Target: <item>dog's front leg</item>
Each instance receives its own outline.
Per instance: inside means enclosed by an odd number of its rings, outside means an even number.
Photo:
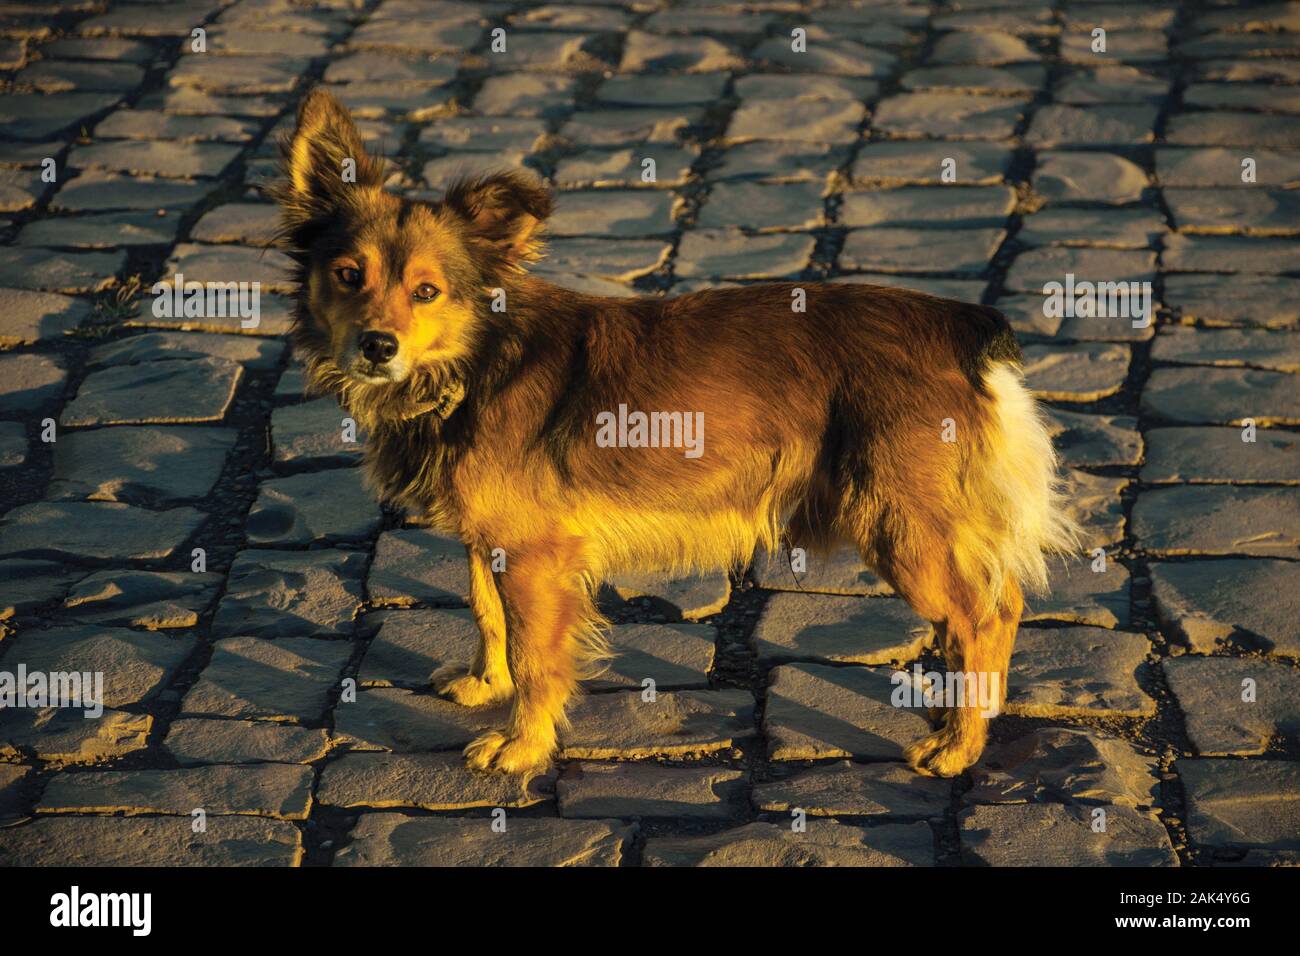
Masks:
[[[464,665],[447,665],[434,672],[430,679],[437,692],[464,706],[485,706],[508,699],[514,691],[507,662],[505,617],[502,603],[487,555],[472,546],[467,548],[470,577],[470,605],[480,633],[479,647],[473,662],[467,669]]]
[[[557,726],[564,723],[564,707],[577,686],[576,663],[580,635],[590,624],[592,613],[590,599],[581,574],[579,542],[550,542],[539,546],[511,549],[508,554],[508,570],[496,576],[506,624],[506,657],[515,692],[513,709],[507,727],[486,733],[469,744],[465,751],[469,767],[530,774],[546,768],[556,747]]]

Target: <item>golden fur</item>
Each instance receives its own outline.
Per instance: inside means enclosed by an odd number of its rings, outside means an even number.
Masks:
[[[285,149],[287,175],[275,194],[283,209],[283,240],[300,267],[294,341],[316,388],[331,391],[369,433],[365,466],[377,493],[459,536],[469,553],[472,608],[483,638],[473,663],[434,675],[440,692],[470,707],[514,698],[509,724],[472,742],[465,752],[472,767],[528,773],[548,764],[578,679],[607,653],[591,591],[599,581],[627,571],[742,568],[759,548],[775,548],[781,539],[820,550],[846,541],[934,627],[950,669],[999,673],[1002,691],[1022,604],[1021,589],[1045,587],[1044,552],[1072,549],[1072,527],[1061,511],[1052,445],[1018,371],[1019,349],[997,310],[879,286],[808,284],[806,313],[793,312],[791,282],[708,291],[670,299],[609,299],[573,293],[527,274],[527,263],[538,256],[551,196],[520,175],[500,174],[456,184],[440,204],[404,200],[383,190],[380,164],[366,156],[349,117],[326,93],[308,97]],[[633,410],[703,413],[704,453],[693,459],[677,447],[600,447],[597,418],[622,404]],[[940,729],[908,750],[909,761],[923,773],[954,775],[979,758],[988,721],[970,706],[949,710]],[[398,351],[380,366],[357,350],[361,333],[389,334]],[[336,173],[347,158],[357,160],[358,181],[344,184]],[[491,554],[500,548],[508,569],[492,572]]]

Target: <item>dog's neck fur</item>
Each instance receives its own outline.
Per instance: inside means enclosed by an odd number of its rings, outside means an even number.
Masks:
[[[410,412],[402,417],[403,422],[429,415],[434,415],[443,420],[449,418],[463,402],[466,392],[465,381],[458,376],[453,375],[448,377],[433,401],[419,404]]]

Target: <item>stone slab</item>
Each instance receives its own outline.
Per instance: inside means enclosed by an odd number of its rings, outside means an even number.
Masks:
[[[796,760],[852,757],[876,760],[902,760],[903,748],[931,731],[923,711],[893,706],[892,698],[896,685],[889,670],[858,667],[836,667],[814,664],[793,664],[777,667],[772,671],[763,725],[768,741],[769,757],[774,760]]]
[[[642,862],[646,866],[764,867],[801,867],[818,866],[861,867],[934,866],[933,834],[926,823],[893,824],[864,828],[827,820],[809,822],[805,832],[793,832],[789,827],[760,822],[706,836],[652,837],[647,840]]]
[[[637,827],[617,821],[565,821],[550,819],[507,819],[504,833],[492,829],[493,820],[485,817],[454,818],[410,817],[395,813],[363,813],[350,835],[349,842],[335,853],[334,866],[426,866],[449,867],[482,866],[558,867],[619,866]]]
[[[211,659],[181,702],[181,713],[188,716],[218,717],[242,719],[264,719],[284,722],[321,720],[339,683],[340,674],[351,655],[352,647],[348,642],[319,640],[300,637],[283,637],[274,641],[242,636],[216,641]]]
[[[1034,717],[1089,716],[1149,716],[1155,713],[1156,703],[1143,692],[1135,676],[1151,649],[1144,635],[1089,627],[1069,627],[1057,629],[1021,628],[1011,660],[1006,712],[1016,715]]]

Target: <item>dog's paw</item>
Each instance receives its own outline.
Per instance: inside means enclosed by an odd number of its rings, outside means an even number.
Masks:
[[[552,749],[550,745],[511,736],[499,731],[488,731],[473,741],[463,750],[467,765],[472,769],[517,774],[534,775],[545,771],[550,763]]]
[[[977,761],[982,753],[983,743],[964,739],[946,727],[921,739],[907,747],[904,754],[907,761],[920,775],[939,777],[956,777]]]
[[[468,668],[462,665],[448,665],[437,670],[430,676],[430,683],[438,694],[462,706],[473,707],[485,706],[501,702],[509,698],[513,692],[513,687],[489,684],[481,678],[468,673]]]

